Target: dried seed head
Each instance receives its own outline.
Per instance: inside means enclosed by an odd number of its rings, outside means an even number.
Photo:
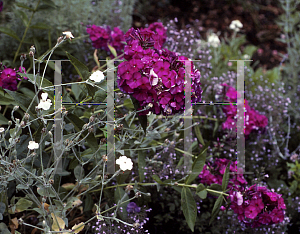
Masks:
[[[95,116],[92,115],[89,120],[90,123],[91,121],[91,123],[95,121]]]
[[[127,185],[125,188],[125,192],[128,193],[133,189],[133,186],[131,185]]]
[[[139,223],[135,223],[134,222],[133,227],[136,228],[140,227],[140,224]]]
[[[28,113],[25,113],[24,116],[25,120],[29,120],[30,116]]]

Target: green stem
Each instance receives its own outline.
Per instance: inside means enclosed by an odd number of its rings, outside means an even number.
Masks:
[[[36,12],[40,2],[40,0],[38,0],[38,2],[33,12],[32,13],[32,14],[26,28],[21,41],[18,48],[14,58],[13,62],[14,64],[18,55],[24,40],[26,36],[28,30],[30,26],[34,13]]]
[[[187,185],[183,183],[178,183],[177,185],[173,184],[164,183],[164,185],[175,186],[179,186],[184,187],[195,188],[196,190],[197,186],[198,185]],[[125,184],[119,184],[112,186],[110,186],[103,189],[109,189],[119,187],[124,187],[128,185],[134,185],[137,183],[129,183]],[[156,183],[139,183],[138,181],[137,185],[144,186],[155,186],[158,184]],[[230,195],[223,192],[213,190],[209,189],[206,189],[207,191],[217,193],[222,194],[226,196],[228,196]],[[96,192],[101,190],[102,189],[99,189],[91,191],[92,192]]]

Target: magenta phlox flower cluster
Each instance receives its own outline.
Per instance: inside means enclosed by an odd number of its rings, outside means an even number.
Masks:
[[[245,111],[244,115],[244,119],[245,123],[244,132],[246,136],[250,134],[252,130],[257,130],[260,128],[264,128],[268,125],[268,120],[266,116],[262,115],[260,115],[257,111],[253,109],[248,105],[248,102],[245,98],[244,103]],[[232,103],[236,103],[237,101],[237,96],[239,99],[240,95],[233,87],[232,87],[226,84],[222,84],[222,86],[228,87],[226,94],[226,101],[229,101],[231,104],[224,107],[224,111],[227,117],[226,121],[223,123],[222,128],[225,129],[231,129],[236,128],[237,107],[232,104]]]
[[[101,49],[105,50],[109,52],[110,50],[108,46],[108,44],[115,48],[116,51],[118,55],[122,53],[125,43],[124,45],[125,40],[123,31],[117,27],[116,27],[112,30],[109,26],[105,26],[99,27],[101,26],[92,25],[92,26],[87,28],[86,30],[89,35],[92,42],[93,47],[97,49]]]
[[[177,56],[176,53],[163,48],[162,47],[165,40],[165,32],[161,24],[152,24],[150,28],[158,30],[153,31],[148,28],[138,29],[131,28],[125,35],[125,39],[127,44],[124,49],[124,57],[127,61],[122,62],[118,67],[118,78],[117,82],[120,89],[123,93],[131,94],[134,98],[138,100],[142,109],[148,105],[151,108],[138,114],[144,115],[151,111],[156,114],[170,115],[183,112],[184,108],[185,68],[183,60],[189,60],[185,56]],[[194,68],[192,61],[191,64],[191,78],[192,84],[191,88],[192,96],[191,95],[192,102],[200,102],[202,93],[200,79],[200,72]]]
[[[222,179],[225,172],[226,167],[230,160],[222,158],[216,158],[216,160],[212,163],[208,162],[203,168],[202,172],[199,174],[200,182],[201,183],[208,185],[214,184],[214,183],[222,185]],[[244,178],[242,174],[242,169],[236,167],[237,162],[233,163],[231,163],[230,168],[230,172],[238,172],[238,173],[230,175],[230,179],[229,181],[228,188],[238,188],[238,186],[242,186],[246,184],[247,184],[247,182]]]
[[[16,69],[8,68],[6,66],[2,66],[2,64],[0,64],[0,87],[4,88],[2,89],[7,89],[11,91],[16,91],[17,89],[17,80],[21,80],[21,76],[17,74]],[[21,67],[20,67],[18,72],[26,73],[26,71],[24,67],[23,66],[23,72]],[[23,79],[28,79],[26,78],[25,78]]]
[[[254,185],[246,189],[240,188],[236,191],[230,189],[230,198],[231,202],[230,207],[237,215],[238,213],[238,219],[243,222],[248,226],[253,227],[258,227],[262,225],[269,225],[279,223],[284,220],[284,209],[286,209],[286,206],[282,197],[278,194],[269,190],[265,187],[261,187],[256,185]]]

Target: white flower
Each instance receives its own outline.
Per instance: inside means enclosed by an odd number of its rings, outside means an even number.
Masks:
[[[90,79],[96,82],[100,82],[100,81],[104,80],[105,76],[104,78],[104,73],[101,71],[98,70],[93,73],[92,74],[90,77]]]
[[[34,141],[29,141],[29,143],[28,147],[30,150],[37,149],[39,148],[39,144]]]
[[[121,170],[123,171],[128,170],[132,170],[133,166],[132,160],[131,159],[126,157],[127,156],[123,156],[119,157],[116,161],[116,165],[117,164],[119,165]]]
[[[62,34],[66,36],[66,38],[71,40],[73,37],[74,39],[74,37],[70,31],[66,31],[62,33]]]
[[[250,56],[246,54],[242,57],[246,60],[247,60],[251,57]]]
[[[47,93],[43,93],[41,94],[42,100],[41,98],[40,102],[38,106],[39,109],[49,110],[49,109],[52,104],[50,99],[47,99],[48,95]]]
[[[240,29],[241,27],[242,29],[243,25],[239,20],[235,20],[233,21],[232,21],[229,27],[231,29],[237,32],[241,30]]]
[[[5,130],[2,126],[0,129],[0,133],[3,133]]]
[[[211,46],[216,47],[218,47],[220,45],[220,41],[218,37],[215,33],[212,33],[212,34],[208,36],[208,42]]]

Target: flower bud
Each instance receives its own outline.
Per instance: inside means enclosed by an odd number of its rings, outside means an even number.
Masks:
[[[14,106],[13,111],[15,111],[19,109],[19,106]]]
[[[8,125],[11,126],[12,125],[12,121],[8,121]]]
[[[28,113],[25,113],[24,116],[25,119],[28,120],[29,120],[30,116]]]
[[[30,48],[29,56],[32,57],[34,57],[35,51],[35,47],[33,44]]]
[[[21,54],[20,59],[22,62],[26,60],[26,54]]]

